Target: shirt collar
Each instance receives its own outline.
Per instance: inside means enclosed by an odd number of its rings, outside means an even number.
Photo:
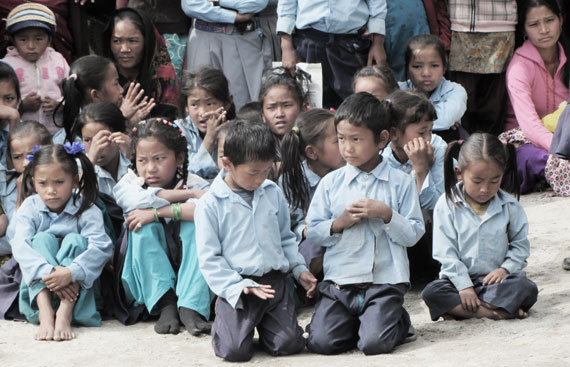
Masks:
[[[209,191],[215,196],[219,198],[225,198],[229,197],[234,198],[240,198],[227,184],[224,179],[229,172],[223,168],[216,177],[212,183]],[[264,188],[271,185],[271,181],[265,180],[254,192],[254,196],[263,195]]]
[[[346,166],[346,176],[351,183],[358,175],[362,174],[366,175],[367,174],[372,174],[376,179],[380,180],[389,181],[389,168],[387,167],[386,160],[382,158],[382,161],[369,173],[361,171],[358,167],[348,164]]]
[[[74,204],[73,195],[68,201],[62,212],[58,215],[65,213],[71,216],[75,215],[77,212],[81,204],[82,200],[80,197]],[[39,210],[43,212],[47,212],[50,213],[51,211],[39,196],[40,195],[36,193],[37,199],[40,203],[39,204]]]
[[[487,209],[487,214],[492,215],[496,212],[502,211],[502,207],[508,203],[518,202],[513,196],[504,191],[505,190],[500,189],[498,193],[492,198],[490,203]],[[472,208],[469,204],[465,199],[463,193],[463,181],[456,184],[458,197],[457,198],[457,203],[459,203],[463,206],[467,208]]]
[[[309,168],[306,160],[305,159],[302,163],[302,167],[304,171],[305,177],[306,177],[310,187],[312,188],[316,187],[319,183],[321,179],[321,177],[315,173]]]

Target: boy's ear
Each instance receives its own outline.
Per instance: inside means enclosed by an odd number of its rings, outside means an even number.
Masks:
[[[229,159],[228,157],[224,156],[220,158],[222,159],[221,160],[223,168],[224,168],[229,171],[232,171],[234,166],[233,165]]]
[[[307,145],[305,148],[304,152],[306,157],[311,160],[315,160],[314,161],[318,159],[318,155],[315,149],[312,145]]]
[[[389,134],[388,130],[382,130],[380,134],[379,143],[378,141],[378,146],[380,149],[380,150],[385,148],[390,140],[390,132]]]

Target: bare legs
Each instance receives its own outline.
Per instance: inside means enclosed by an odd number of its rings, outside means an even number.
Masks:
[[[76,301],[65,300],[61,300],[60,305],[56,313],[54,312],[51,301],[52,294],[46,287],[37,295],[36,300],[39,311],[39,319],[40,323],[39,328],[35,335],[35,340],[52,340],[61,341],[75,339],[75,335],[72,330],[71,325],[73,310]]]

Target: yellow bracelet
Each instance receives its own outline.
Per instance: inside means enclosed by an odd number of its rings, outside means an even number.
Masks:
[[[158,222],[160,221],[157,210],[156,208],[153,208],[154,222]]]

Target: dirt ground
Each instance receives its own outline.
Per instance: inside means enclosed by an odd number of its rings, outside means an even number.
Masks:
[[[417,341],[397,347],[392,354],[367,357],[357,350],[335,356],[319,356],[307,352],[289,357],[272,357],[258,350],[249,364],[264,366],[360,366],[471,366],[475,365],[510,366],[570,366],[570,340],[570,273],[561,268],[562,258],[570,256],[570,242],[568,238],[570,219],[570,199],[550,197],[547,192],[522,197],[521,201],[527,212],[530,224],[531,256],[526,270],[528,277],[537,283],[540,291],[538,301],[531,310],[529,319],[502,321],[480,320],[431,322],[426,306],[419,297],[420,289],[412,288],[406,298],[406,307],[419,335]],[[213,355],[210,336],[195,338],[185,332],[175,335],[159,335],[154,332],[152,322],[139,323],[128,328],[116,321],[106,321],[101,328],[75,328],[76,339],[68,342],[37,342],[32,339],[37,326],[20,322],[0,321],[0,366],[7,366],[118,366],[209,366],[227,364]],[[304,309],[298,317],[303,327],[310,321],[312,309]]]

